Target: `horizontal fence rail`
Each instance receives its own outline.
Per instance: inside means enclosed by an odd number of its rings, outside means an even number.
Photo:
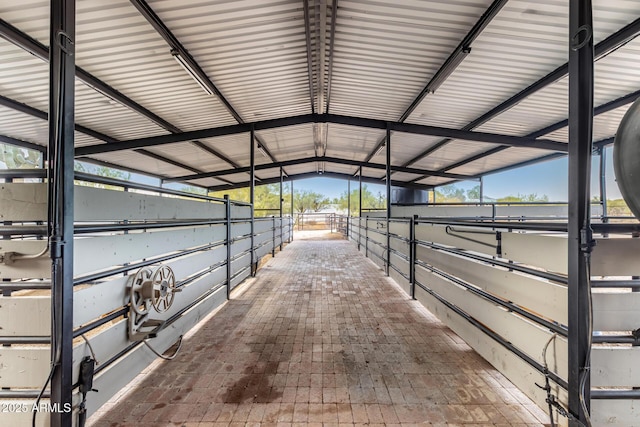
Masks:
[[[81,364],[87,357],[98,361],[94,374],[94,388],[100,392],[88,394],[86,404],[88,416],[94,412],[158,356],[181,342],[181,337],[202,319],[227,300],[231,291],[255,272],[261,259],[268,255],[274,256],[293,237],[293,219],[289,217],[254,217],[250,203],[197,195],[77,173],[75,192],[73,355],[72,377],[77,401]],[[32,404],[40,393],[50,370],[51,298],[50,286],[51,262],[47,240],[47,199],[46,182],[5,182],[0,185],[1,248],[0,253],[0,359],[3,363],[3,374],[0,378],[0,404],[12,405]],[[0,425],[30,425],[31,412],[23,414],[0,415]],[[48,401],[48,391],[44,390],[43,401]]]
[[[568,260],[566,206],[531,206],[520,204],[504,207],[493,204],[488,206],[392,206],[392,214],[408,214],[387,219],[383,213],[369,212],[358,218],[349,218],[349,238],[361,252],[391,276],[409,296],[417,300],[433,313],[546,411],[549,397],[565,407],[568,400],[568,329],[567,268]],[[596,424],[630,426],[640,414],[633,401],[640,398],[640,378],[635,367],[640,346],[640,291],[640,242],[637,221],[624,223],[593,223],[595,244],[590,259],[594,332],[592,350],[591,384],[592,416]],[[568,421],[554,410],[554,420],[562,425]],[[546,381],[550,383],[549,395],[542,387]],[[454,212],[456,217],[446,217]]]

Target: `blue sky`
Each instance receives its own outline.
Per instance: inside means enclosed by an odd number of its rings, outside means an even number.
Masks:
[[[497,198],[512,195],[536,193],[540,196],[547,195],[550,201],[568,201],[568,159],[565,157],[499,173],[484,176],[484,194],[488,197]],[[294,190],[306,189],[324,194],[330,198],[337,197],[347,190],[347,182],[337,179],[319,177],[294,182]],[[614,178],[612,147],[608,147],[606,156],[607,160],[607,198],[612,199],[622,198]],[[592,195],[599,195],[599,157],[594,155],[592,165]],[[374,193],[387,191],[384,185],[366,184]],[[478,182],[467,182],[457,184],[466,189],[475,186]],[[357,188],[358,184],[357,179],[352,181],[352,190]]]

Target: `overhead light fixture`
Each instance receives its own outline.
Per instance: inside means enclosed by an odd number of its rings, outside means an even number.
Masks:
[[[466,47],[456,51],[445,63],[443,67],[436,73],[432,79],[428,84],[428,88],[429,92],[434,93],[445,81],[455,70],[458,66],[466,57],[471,51],[471,47]]]
[[[264,157],[268,158],[268,156],[264,148],[261,144],[258,144],[257,146],[258,150]]]
[[[170,53],[177,62],[205,92],[210,95],[214,95],[214,93],[202,79],[195,70],[193,70],[190,64],[183,58],[178,50],[172,49]]]

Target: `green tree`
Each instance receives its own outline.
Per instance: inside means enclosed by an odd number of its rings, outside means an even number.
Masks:
[[[296,212],[300,213],[309,212],[318,212],[325,208],[330,204],[330,200],[325,195],[308,190],[301,191],[294,191],[294,205]]]
[[[363,209],[386,209],[386,196],[380,191],[375,195],[366,185],[362,185],[362,201]],[[359,190],[358,189],[351,191],[350,200],[351,216],[360,216],[360,207],[359,205],[360,201]],[[348,207],[347,191],[344,191],[336,201],[336,203],[340,209],[346,211]]]
[[[477,185],[467,190],[466,193],[467,200],[472,201],[480,201],[480,185]]]
[[[86,165],[76,161],[74,164],[74,170],[78,172],[82,172],[104,177],[116,179],[123,181],[131,181],[131,173],[103,166]],[[75,180],[75,185],[88,186],[98,188],[102,188],[114,190],[123,190],[123,188],[118,186]]]
[[[262,216],[279,215],[280,201],[280,184],[257,185],[254,190],[254,211],[256,216]],[[227,194],[230,199],[250,203],[250,187],[241,188],[228,190],[223,190],[211,193],[210,196],[219,198],[223,198]],[[283,187],[283,215],[291,214],[290,195],[290,187],[288,184]]]
[[[496,201],[500,203],[525,202],[548,202],[549,200],[548,195],[543,195],[539,196],[537,193],[523,194],[518,193],[516,196],[512,195],[496,199]]]
[[[0,143],[0,162],[4,164],[7,169],[28,169],[39,168],[42,163],[42,154],[36,151],[27,149],[13,145]]]
[[[449,184],[436,188],[436,203],[458,203],[467,201],[466,197],[465,190],[456,186],[455,184]],[[478,189],[478,196],[479,194],[479,187]]]

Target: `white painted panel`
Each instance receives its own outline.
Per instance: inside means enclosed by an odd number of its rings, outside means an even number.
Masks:
[[[164,197],[128,192],[110,190],[81,186],[75,186],[75,208],[74,212],[76,221],[121,220],[150,220],[173,219],[224,219],[226,215],[226,209],[224,204],[169,197]]]
[[[497,242],[495,234],[486,234],[464,233],[465,230],[485,232],[490,230],[468,227],[455,227],[454,235],[447,234],[446,230],[446,226],[429,224],[418,224],[415,229],[416,239],[431,242],[438,244],[452,246],[457,248],[470,250],[491,255],[496,255],[497,249]],[[485,244],[471,242],[467,238],[482,242]]]
[[[546,393],[534,384],[544,384],[544,376],[517,356],[480,331],[474,326],[418,286],[416,288],[416,298],[426,308],[450,328],[485,359],[490,363],[542,409],[547,411]],[[560,401],[566,405],[568,398],[565,391],[552,382],[552,393],[559,397]],[[566,419],[560,418],[560,425],[566,425]]]
[[[515,303],[522,307],[565,325],[567,324],[568,297],[566,287],[549,281],[495,267],[451,254],[418,245],[416,249],[416,258],[421,260],[447,273],[504,299]]]
[[[267,254],[270,254],[272,246],[269,244],[262,246],[261,246],[255,251],[257,259],[261,258]]]
[[[31,388],[42,387],[49,373],[50,367],[50,351],[49,346],[11,346],[7,347],[0,347],[0,387],[23,388]]]
[[[104,269],[141,259],[150,258],[178,250],[204,245],[226,239],[225,227],[221,225],[212,225],[210,226],[192,227],[105,236],[98,236],[86,238],[75,238],[74,243],[74,275],[79,276],[90,272]]]
[[[273,221],[269,219],[270,220],[256,220],[255,222],[255,226],[254,230],[256,234],[262,233],[272,229],[273,227]]]
[[[243,269],[249,266],[250,266],[251,258],[251,254],[246,254],[236,259],[231,262],[231,273],[232,277],[234,275]]]
[[[123,307],[128,298],[126,290],[127,283],[130,277],[120,277],[113,280],[103,282],[95,285],[91,285],[87,287],[74,292],[73,319],[74,329],[87,323],[119,308]]]
[[[546,206],[524,206],[514,205],[512,206],[496,206],[496,216],[503,217],[555,217],[566,218],[568,215],[568,205]]]
[[[591,382],[593,387],[604,386],[640,387],[640,372],[637,367],[640,359],[640,347],[621,346],[615,347],[609,347],[593,346],[591,354],[591,360],[592,364],[591,373]]]
[[[640,425],[640,400],[611,400],[591,399],[591,411],[592,425],[597,426],[612,426],[623,427],[636,426]]]
[[[254,238],[254,244],[259,245],[266,242],[272,242],[273,238],[273,234],[270,232],[264,232],[266,233],[257,234]]]
[[[640,238],[602,238],[597,240],[591,256],[591,276],[627,276],[640,275]]]
[[[127,285],[128,281],[136,271],[127,277],[123,277],[93,285],[75,292],[74,299],[74,326],[77,327],[110,312],[120,308],[129,300]],[[172,260],[163,264],[169,266],[174,272],[177,281],[183,280],[195,273],[203,270],[222,261],[226,258],[226,250],[224,246],[218,246],[212,250],[201,252]],[[185,301],[189,297],[185,297],[186,293],[177,293],[174,307],[181,301]],[[170,312],[176,312],[176,308],[172,308]],[[189,302],[196,298],[199,294],[194,296]]]
[[[44,183],[0,183],[0,221],[46,221],[48,213],[47,204],[47,185]]]
[[[411,290],[409,281],[396,271],[394,269],[390,269],[390,276],[403,290],[407,295],[410,295]]]
[[[251,227],[250,223],[234,223],[231,227],[231,236],[232,238],[238,236],[250,235],[251,233]]]
[[[391,265],[395,266],[398,270],[408,277],[409,277],[410,273],[409,262],[393,253],[391,253],[390,262],[391,260]]]
[[[567,274],[568,262],[568,243],[565,235],[548,235],[517,233],[502,233],[502,257],[518,262],[543,268],[549,271],[562,274]]]
[[[231,215],[232,219],[242,219],[251,218],[251,207],[249,206],[241,206],[233,205],[232,203],[231,210]]]
[[[430,272],[420,266],[416,266],[416,280],[434,291],[446,300],[455,305],[497,333],[537,361],[543,363],[541,354],[544,347],[552,335],[550,331],[538,326],[516,314],[494,304],[437,275]],[[565,338],[557,337],[554,344],[548,347],[547,358],[550,369],[566,379],[568,362],[567,344]]]
[[[246,278],[250,276],[251,270],[249,267],[247,267],[243,270],[231,280],[231,288],[232,290],[242,283]]]
[[[417,214],[420,217],[445,217],[450,218],[461,217],[465,218],[478,217],[492,217],[492,208],[489,206],[392,206],[391,209],[391,216],[399,218],[410,218]]]
[[[11,264],[0,263],[0,279],[16,279],[33,278],[38,279],[42,278],[46,279],[50,277],[51,273],[51,261],[48,251],[40,257],[35,259],[17,259]],[[47,245],[46,241],[40,240],[0,240],[0,253],[13,252],[18,254],[31,255],[39,254],[45,249]]]
[[[408,242],[391,237],[390,240],[390,247],[395,250],[400,252],[408,257],[409,257],[410,247],[409,249],[409,244]]]
[[[394,234],[408,238],[409,238],[410,230],[410,224],[407,222],[390,222],[389,227],[389,231],[393,234]]]
[[[88,415],[92,414],[135,377],[139,373],[157,358],[149,349],[142,344],[100,373],[94,380],[94,388],[99,389],[100,393],[89,393],[87,400]],[[221,305],[226,299],[226,289],[221,289],[191,309],[170,326],[160,332],[157,338],[149,342],[157,351],[162,352],[175,343],[179,336],[184,334],[215,308]],[[186,340],[183,345],[187,346],[191,344]]]
[[[0,336],[49,336],[51,331],[51,301],[49,296],[24,296],[8,297],[0,296]]]
[[[241,240],[236,240],[231,246],[231,256],[234,257],[242,252],[250,250],[251,246],[251,239],[249,238],[245,238]]]
[[[369,229],[368,234],[369,239],[379,243],[385,246],[386,246],[387,241],[387,237],[385,233],[386,233],[384,229],[379,230],[375,230]]]
[[[593,293],[593,312],[594,330],[599,331],[629,331],[634,330],[640,327],[640,293],[630,292],[622,293]]]

